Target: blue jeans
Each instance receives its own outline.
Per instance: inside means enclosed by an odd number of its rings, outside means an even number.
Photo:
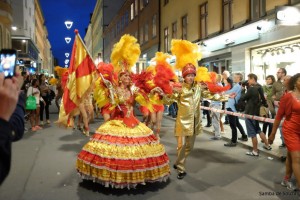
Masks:
[[[250,138],[256,137],[256,135],[261,133],[261,128],[260,130],[259,122],[257,120],[247,119],[245,120],[246,124],[247,133],[248,137],[252,137]]]

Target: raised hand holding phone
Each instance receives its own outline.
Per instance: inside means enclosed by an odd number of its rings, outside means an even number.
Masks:
[[[0,73],[3,73],[6,79],[7,78],[11,78],[15,76],[16,70],[16,64],[17,54],[16,50],[12,49],[2,49],[0,52]]]

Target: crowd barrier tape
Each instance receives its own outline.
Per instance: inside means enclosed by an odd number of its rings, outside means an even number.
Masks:
[[[252,119],[255,120],[263,122],[267,122],[274,123],[274,119],[262,117],[258,116],[250,115],[242,113],[237,112],[233,112],[225,110],[218,109],[210,107],[201,106],[201,109],[205,110],[209,110],[213,112],[223,113],[226,114],[236,116],[242,118]]]

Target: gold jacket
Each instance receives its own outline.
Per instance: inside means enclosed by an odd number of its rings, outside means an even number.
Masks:
[[[185,83],[182,84],[182,89],[180,92],[172,94],[171,96],[164,96],[164,103],[169,105],[173,103],[173,102],[177,102],[178,108],[177,116],[176,120],[175,129],[175,136],[191,136],[195,134],[197,135],[202,133],[202,122],[200,104],[201,106],[201,89],[199,85],[195,83],[190,87]]]

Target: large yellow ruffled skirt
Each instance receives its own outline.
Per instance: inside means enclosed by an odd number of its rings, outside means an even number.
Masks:
[[[134,188],[138,184],[146,184],[146,182],[166,181],[170,174],[169,159],[165,151],[164,147],[154,135],[152,131],[147,126],[142,123],[140,123],[132,129],[128,127],[120,120],[112,120],[101,125],[88,143],[84,146],[77,159],[77,169],[82,178],[89,179],[102,184],[107,187],[110,186],[117,188]]]

